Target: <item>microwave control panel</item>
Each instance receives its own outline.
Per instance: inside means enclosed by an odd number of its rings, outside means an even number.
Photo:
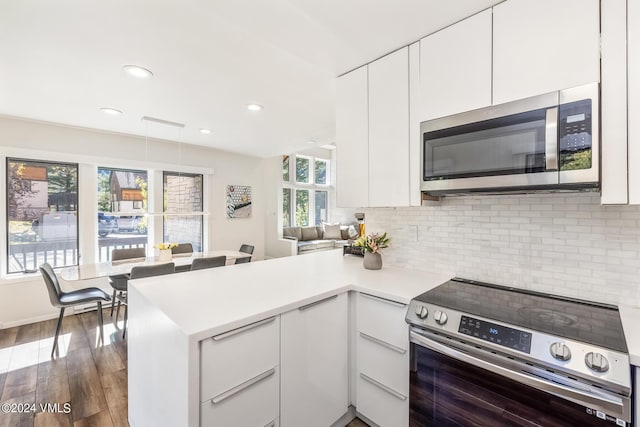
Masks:
[[[560,152],[575,152],[592,149],[592,126],[591,117],[592,101],[588,99],[560,105],[559,110],[559,128]]]

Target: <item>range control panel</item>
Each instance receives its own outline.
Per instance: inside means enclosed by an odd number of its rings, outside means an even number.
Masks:
[[[531,350],[531,333],[522,331],[512,328],[462,315],[460,322],[458,332],[470,336],[529,354]]]

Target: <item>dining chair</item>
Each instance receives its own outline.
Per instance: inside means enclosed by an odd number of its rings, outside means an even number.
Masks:
[[[171,249],[172,253],[173,254],[193,253],[193,245],[190,243],[178,243],[178,246],[176,246]]]
[[[193,260],[190,270],[192,271],[223,266],[227,265],[226,264],[226,256],[217,256],[215,257],[197,258]]]
[[[104,343],[103,321],[102,310],[102,301],[109,302],[111,299],[108,294],[102,290],[96,287],[91,287],[67,292],[63,292],[61,288],[57,277],[53,269],[47,262],[38,267],[45,281],[51,304],[56,308],[60,308],[60,313],[56,329],[54,341],[51,355],[52,359],[57,348],[58,339],[62,324],[65,308],[86,303],[97,302],[97,313],[100,332],[100,341]]]
[[[129,276],[130,275],[125,274],[109,276],[109,282],[113,289],[111,309],[110,316],[113,316],[114,307],[116,299],[116,293],[119,292],[121,296],[127,292],[127,284]],[[146,258],[146,250],[143,246],[142,248],[127,248],[113,249],[111,255],[111,261],[117,261],[139,258]],[[117,315],[116,320],[117,322]]]
[[[239,250],[241,252],[249,254],[253,254],[254,249],[254,245],[242,244]]]
[[[236,258],[235,260],[235,264],[250,263],[251,261],[251,256],[247,256],[249,257]]]
[[[163,275],[171,274],[175,272],[175,263],[165,263],[165,264],[138,266],[134,266],[131,271],[129,280],[144,278]],[[118,295],[118,305],[117,312],[119,312],[121,303],[125,305],[123,332],[123,340],[126,334],[126,331],[128,315],[128,307],[127,294],[123,296]]]
[[[193,253],[193,245],[190,243],[179,243],[177,246],[171,249],[173,255],[178,254],[188,254]],[[183,265],[175,267],[175,272],[179,272],[190,271],[190,265]]]

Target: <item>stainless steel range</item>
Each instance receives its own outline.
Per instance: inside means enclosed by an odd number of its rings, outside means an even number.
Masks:
[[[409,305],[406,320],[410,325],[412,356],[410,411],[411,426],[476,425],[504,426],[521,425],[631,425],[631,367],[618,309],[614,306],[455,278],[413,299]]]

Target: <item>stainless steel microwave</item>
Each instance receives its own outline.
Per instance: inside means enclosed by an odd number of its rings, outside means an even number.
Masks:
[[[422,147],[422,175],[421,190],[435,195],[453,193],[599,188],[599,85],[595,83],[428,121],[421,123]]]

